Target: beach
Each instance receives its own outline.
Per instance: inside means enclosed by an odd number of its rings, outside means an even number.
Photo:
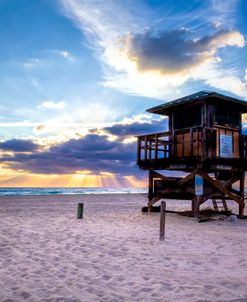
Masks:
[[[0,196],[0,301],[35,301],[81,301],[85,302],[90,301],[178,301],[185,302],[228,301],[242,302],[247,301],[247,243],[246,238],[247,220],[234,220],[210,221],[203,223],[198,223],[197,219],[166,213],[166,226],[165,241],[159,241],[159,213],[141,213],[141,208],[147,204],[146,194],[89,194],[85,195],[24,196]],[[190,202],[170,200],[167,204],[167,209],[174,210],[190,209]],[[84,219],[76,219],[78,201],[84,203]],[[237,212],[236,204],[230,204],[233,208]]]

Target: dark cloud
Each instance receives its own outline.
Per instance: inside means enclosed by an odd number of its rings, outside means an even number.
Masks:
[[[161,72],[170,74],[188,70],[205,62],[205,61],[214,59],[217,48],[223,47],[227,45],[236,45],[241,44],[240,39],[240,34],[236,32],[224,31],[217,32],[213,35],[200,38],[192,37],[192,34],[189,30],[179,29],[178,30],[164,31],[158,34],[149,31],[144,34],[136,34],[122,42],[125,44],[130,43],[128,55],[130,59],[134,60],[140,70],[158,70]]]
[[[5,142],[0,142],[0,150],[18,152],[30,152],[36,150],[38,147],[38,145],[33,142],[29,140],[15,139],[11,139],[13,140],[3,141]]]
[[[6,156],[1,158],[0,161],[6,163],[11,169],[20,169],[34,173],[49,174],[70,174],[80,170],[89,170],[96,174],[104,171],[120,175],[143,175],[143,172],[139,171],[136,165],[136,143],[134,142],[127,144],[123,143],[123,139],[132,135],[161,131],[165,131],[165,120],[160,121],[156,121],[152,124],[148,123],[140,123],[136,122],[128,125],[122,125],[120,124],[105,128],[107,132],[118,136],[118,140],[114,141],[109,141],[108,135],[95,134],[91,133],[79,139],[72,139],[63,143],[53,146],[48,150],[42,151],[38,151],[36,145],[31,141],[26,141],[22,150],[33,152],[26,154],[17,152],[14,156]],[[15,151],[20,151],[20,140],[15,140],[16,144],[12,143],[12,151],[19,141],[19,148],[15,147]],[[9,140],[1,144],[8,147],[8,151],[10,149]]]
[[[110,127],[103,128],[108,132],[108,133],[119,136],[134,136],[151,133],[161,132],[166,130],[167,128],[167,119],[164,119],[160,120],[152,121],[152,123],[148,122],[143,123],[137,122],[125,125],[121,124],[117,124]]]
[[[125,144],[118,142],[112,142],[108,141],[106,136],[92,135],[92,134],[77,140],[73,139],[59,145],[52,147],[47,151],[35,151],[30,154],[21,154],[17,153],[12,157],[2,157],[0,161],[7,163],[13,169],[20,169],[32,172],[33,173],[62,174],[73,173],[79,170],[90,170],[96,173],[101,171],[105,171],[122,174],[123,173],[129,172],[135,165],[136,144]]]

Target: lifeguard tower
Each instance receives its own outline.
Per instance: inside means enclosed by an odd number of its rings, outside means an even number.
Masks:
[[[198,216],[200,205],[212,198],[215,210],[219,208],[218,204],[227,209],[226,200],[232,200],[239,204],[239,215],[243,216],[245,204],[244,199],[245,173],[247,165],[247,137],[242,134],[242,114],[247,113],[247,102],[214,92],[203,91],[148,109],[148,112],[167,116],[169,120],[169,128],[167,132],[157,133],[138,136],[138,148],[137,163],[140,168],[149,171],[149,178],[148,211],[152,211],[155,203],[162,199],[174,199],[191,200],[194,216]],[[167,170],[188,172],[185,177],[166,177],[158,170]]]

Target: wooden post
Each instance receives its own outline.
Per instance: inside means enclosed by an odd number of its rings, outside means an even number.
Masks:
[[[158,156],[158,136],[156,133],[155,138],[155,160],[157,160]]]
[[[194,198],[191,202],[191,210],[194,215],[195,204],[195,200]]]
[[[195,200],[194,209],[194,217],[198,218],[199,216],[199,212],[200,200],[200,196],[196,196]]]
[[[206,143],[206,129],[203,127],[201,134],[202,132],[202,160],[204,161],[207,156],[207,151],[206,146],[207,148]]]
[[[141,159],[141,151],[142,141],[140,137],[138,137],[137,152],[137,161],[139,162]]]
[[[153,191],[154,187],[153,180],[153,170],[149,170],[149,184],[148,199],[148,205],[149,205],[149,203],[153,198]],[[148,207],[148,212],[152,212],[152,206],[149,206]]]
[[[240,180],[240,189],[241,201],[243,204],[239,204],[239,215],[240,217],[244,215],[244,194],[245,180],[245,173],[244,171],[240,174],[242,174]]]
[[[164,241],[165,237],[165,219],[166,207],[166,203],[165,201],[161,201],[161,205],[160,218],[160,241]]]
[[[154,185],[153,182],[153,170],[149,170],[149,189],[148,196],[148,200],[151,201],[153,197],[153,188],[154,190],[153,185]]]
[[[144,155],[144,159],[146,162],[147,158],[147,136],[145,136],[145,142]]]
[[[190,157],[194,156],[193,155],[193,128],[190,128]]]
[[[82,203],[78,203],[77,214],[77,219],[83,219],[83,212],[84,204]]]

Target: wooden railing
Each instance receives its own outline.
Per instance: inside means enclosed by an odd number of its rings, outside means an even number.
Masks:
[[[169,158],[171,150],[172,141],[171,140],[171,132],[161,132],[163,133],[158,133],[141,136],[138,136],[138,150],[137,159],[138,161],[143,160],[155,160],[163,158]]]
[[[192,128],[183,130],[178,130],[171,132],[167,132],[157,133],[146,135],[138,136],[137,162],[142,161],[173,158],[192,157],[204,157],[208,154],[209,150],[207,148],[207,140],[213,138],[213,134],[211,129],[208,129],[201,127]],[[213,152],[210,151],[213,157]]]
[[[190,129],[178,130],[171,132],[164,132],[138,136],[137,162],[163,159],[195,157],[203,161],[207,158],[212,159],[220,158],[220,139],[219,137],[222,131],[219,127],[213,129],[202,127],[195,127]],[[231,158],[238,159],[247,160],[247,136],[238,134],[238,133],[232,131],[232,139],[233,149]],[[231,135],[229,131],[225,134]]]

